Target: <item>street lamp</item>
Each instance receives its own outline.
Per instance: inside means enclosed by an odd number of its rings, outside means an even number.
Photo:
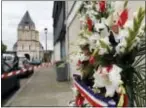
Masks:
[[[45,33],[46,37],[46,53],[47,51],[47,37],[48,29],[46,28],[44,28]]]

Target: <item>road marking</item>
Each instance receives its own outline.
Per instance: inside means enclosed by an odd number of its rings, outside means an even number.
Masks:
[[[16,93],[14,94],[14,96],[12,96],[12,98],[9,99],[8,102],[6,102],[6,104],[3,107],[10,107],[10,106],[12,103],[24,88],[26,87],[26,85],[28,85],[30,81],[33,79],[34,76],[35,76],[36,72],[38,72],[38,71],[34,72],[34,74],[28,80],[24,85],[22,85],[22,87],[20,87],[20,89],[18,91],[16,91]],[[21,79],[20,80],[21,80]],[[21,86],[21,85],[20,86]]]

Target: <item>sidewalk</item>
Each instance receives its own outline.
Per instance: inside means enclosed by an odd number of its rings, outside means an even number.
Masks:
[[[8,105],[5,106],[67,106],[69,101],[73,99],[73,94],[71,88],[72,84],[69,82],[57,82],[56,79],[56,73],[54,68],[52,67],[50,68],[42,68],[35,72],[33,76],[30,78],[25,87],[21,90],[19,90],[19,92],[11,102],[10,101]]]

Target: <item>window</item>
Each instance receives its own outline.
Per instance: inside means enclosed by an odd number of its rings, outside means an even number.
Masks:
[[[25,26],[25,29],[29,29],[29,26]]]

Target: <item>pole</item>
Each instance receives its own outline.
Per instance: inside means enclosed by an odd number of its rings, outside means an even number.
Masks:
[[[45,56],[45,60],[47,63],[46,57],[47,57],[46,53],[47,55],[47,28],[44,28],[45,33],[46,37],[46,52],[44,56]]]
[[[47,31],[46,33],[46,54],[47,52]]]
[[[47,28],[45,28],[44,31],[45,31],[46,39],[46,53],[47,51]]]

